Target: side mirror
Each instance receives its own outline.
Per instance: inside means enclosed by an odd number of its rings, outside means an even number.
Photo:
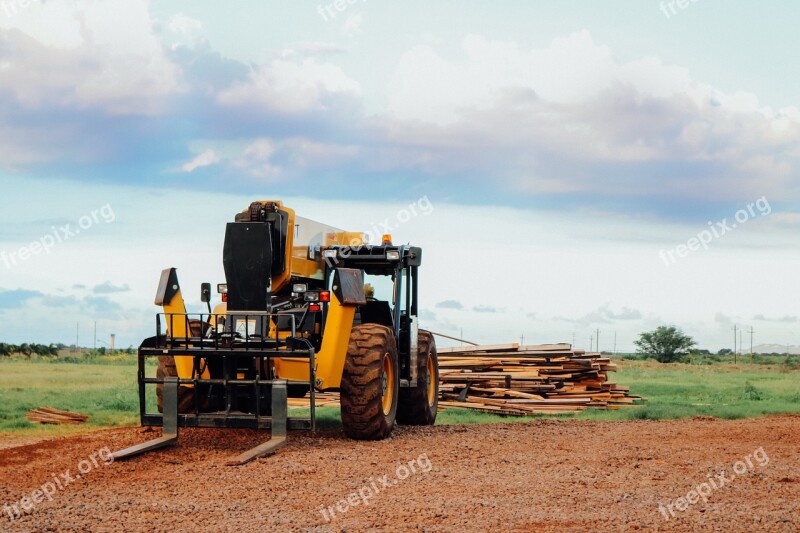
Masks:
[[[210,302],[211,296],[211,283],[201,283],[201,300],[204,304]]]

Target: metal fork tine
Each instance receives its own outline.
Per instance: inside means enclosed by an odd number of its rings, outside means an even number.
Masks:
[[[274,452],[287,444],[287,429],[288,407],[287,380],[278,380],[273,383],[272,388],[271,438],[266,442],[259,445],[229,460],[226,464],[230,466],[235,466],[242,465],[254,459],[265,456]]]
[[[174,377],[166,377],[163,389],[164,406],[163,411],[163,436],[146,442],[123,449],[112,454],[114,460],[124,459],[130,457],[149,451],[161,448],[172,444],[178,440],[178,379]]]

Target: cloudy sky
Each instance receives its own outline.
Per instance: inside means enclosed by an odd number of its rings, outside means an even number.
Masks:
[[[754,343],[798,344],[800,241],[800,70],[791,66],[800,42],[796,28],[800,7],[791,2],[698,0],[686,4],[648,0],[394,2],[371,0],[279,1],[0,1],[0,173],[4,201],[0,210],[0,340],[74,343],[78,325],[81,345],[91,345],[95,320],[101,340],[116,332],[119,345],[135,345],[153,329],[155,308],[152,301],[161,268],[176,266],[193,308],[200,312],[199,282],[223,282],[221,254],[225,222],[255,199],[282,199],[301,215],[356,232],[391,226],[396,240],[424,246],[423,326],[479,342],[573,342],[587,349],[599,328],[601,349],[630,351],[639,332],[664,324],[679,325],[709,350],[733,346],[733,325],[754,329]]]

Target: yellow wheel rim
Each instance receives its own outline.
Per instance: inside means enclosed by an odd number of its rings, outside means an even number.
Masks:
[[[383,356],[382,389],[382,410],[384,415],[388,415],[390,413],[393,406],[394,399],[395,379],[393,363],[391,355],[387,353]]]
[[[431,408],[436,400],[436,375],[433,354],[429,354],[427,363],[428,383],[428,403]]]

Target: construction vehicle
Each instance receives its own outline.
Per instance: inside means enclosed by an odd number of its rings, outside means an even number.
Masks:
[[[316,429],[316,391],[339,391],[343,429],[350,438],[375,440],[386,438],[397,424],[434,425],[438,404],[439,371],[434,337],[418,327],[418,273],[423,253],[419,247],[392,244],[389,234],[378,244],[370,244],[362,233],[347,232],[297,216],[279,201],[259,201],[253,203],[226,226],[223,255],[226,283],[216,286],[223,302],[211,309],[211,283],[201,284],[201,301],[207,305],[208,313],[187,313],[175,268],[163,270],[154,303],[164,308],[156,317],[156,335],[144,340],[138,350],[138,382],[141,425],[163,427],[163,436],[113,454],[118,460],[175,443],[179,427],[205,427],[271,429],[271,440],[230,460],[229,464],[241,464],[272,452],[286,444],[287,429]],[[288,417],[288,397],[310,396],[308,416]],[[148,358],[159,358],[155,378],[146,373]],[[153,411],[152,390],[157,398]]]

